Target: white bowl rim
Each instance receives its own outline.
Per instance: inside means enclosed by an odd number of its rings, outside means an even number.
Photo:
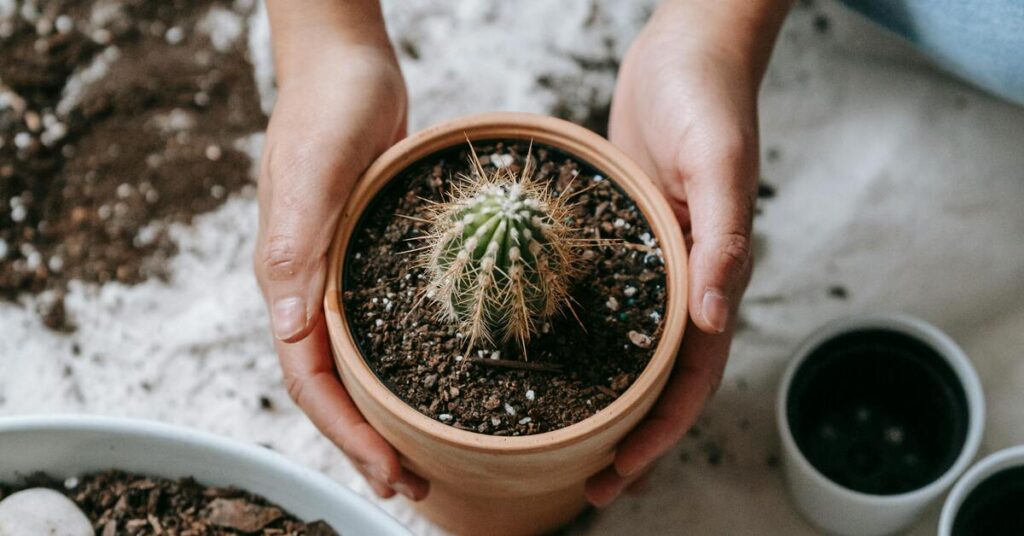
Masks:
[[[264,465],[290,477],[306,482],[318,492],[350,504],[356,504],[374,519],[374,523],[386,528],[389,534],[410,534],[409,530],[379,507],[343,485],[312,469],[301,465],[272,450],[185,426],[144,419],[123,417],[113,417],[89,414],[40,414],[32,415],[0,416],[0,435],[11,433],[39,431],[95,432],[144,437],[176,442],[191,447],[214,450],[230,455],[248,459],[259,465]],[[200,480],[201,476],[193,475]]]
[[[954,522],[960,507],[972,491],[984,481],[998,472],[1013,467],[1024,466],[1024,443],[1000,450],[987,456],[970,468],[957,482],[945,500],[940,516],[938,534],[945,536],[951,534]]]
[[[956,342],[937,327],[921,319],[902,313],[877,313],[852,316],[832,321],[814,332],[801,343],[786,368],[781,380],[776,401],[776,418],[781,442],[801,471],[820,485],[841,497],[871,506],[883,508],[899,504],[913,504],[923,500],[928,500],[950,486],[976,456],[984,429],[985,403],[981,383],[971,362]],[[789,425],[786,407],[789,388],[796,371],[814,349],[827,340],[845,332],[873,328],[887,329],[908,335],[929,345],[945,358],[963,385],[969,412],[969,419],[967,435],[959,455],[952,465],[938,478],[919,488],[899,494],[879,495],[860,492],[840,485],[827,478],[808,461],[796,444]]]

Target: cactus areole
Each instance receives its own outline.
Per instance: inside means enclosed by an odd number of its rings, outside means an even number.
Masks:
[[[431,233],[424,260],[430,279],[426,296],[437,301],[445,318],[457,324],[469,340],[470,348],[478,341],[497,345],[516,341],[522,348],[543,322],[569,301],[568,291],[574,272],[575,247],[581,242],[566,224],[569,205],[562,196],[553,195],[543,183],[534,181],[532,159],[528,156],[519,173],[500,165],[492,172],[487,172],[473,152],[471,176],[462,176],[448,199],[434,207]]]

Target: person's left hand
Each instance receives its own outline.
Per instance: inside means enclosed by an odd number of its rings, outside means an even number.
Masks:
[[[756,0],[741,8],[731,1],[709,3],[696,0],[668,0],[657,11],[631,47],[621,66],[610,118],[610,140],[629,155],[663,188],[684,232],[689,250],[689,322],[675,366],[665,389],[648,416],[619,444],[613,464],[587,481],[586,496],[596,506],[606,506],[680,440],[700,414],[722,379],[736,322],[737,309],[752,271],[751,227],[758,180],[757,92],[774,37],[785,11],[785,1]],[[761,10],[743,14],[755,6]]]

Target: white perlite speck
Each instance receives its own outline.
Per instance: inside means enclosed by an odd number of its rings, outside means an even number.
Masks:
[[[623,294],[627,297],[632,297],[637,293],[637,289],[636,288],[631,286],[628,286],[624,289]]]
[[[516,411],[514,407],[507,403],[505,403],[504,406],[504,410],[510,415],[514,416],[516,415]]]
[[[531,389],[532,390],[527,390],[525,394],[526,399],[531,401],[535,400],[535,392]]]
[[[168,44],[172,45],[176,45],[182,42],[184,38],[184,34],[183,30],[179,27],[175,26],[168,29],[165,34],[165,39]]]
[[[244,22],[241,16],[230,10],[215,6],[210,9],[197,25],[197,29],[208,36],[214,48],[219,52],[224,53],[229,51],[238,41],[244,30]]]
[[[614,297],[609,297],[605,304],[608,309],[612,311],[617,311],[620,306],[618,300]]]
[[[447,422],[452,420],[453,419],[452,415],[448,414],[438,414],[438,419],[443,422]]]
[[[55,27],[59,33],[64,34],[70,33],[74,28],[74,21],[70,16],[66,15],[59,15],[55,21]]]
[[[31,144],[32,140],[32,136],[27,132],[18,132],[14,137],[14,142],[15,146],[19,149],[25,149]]]

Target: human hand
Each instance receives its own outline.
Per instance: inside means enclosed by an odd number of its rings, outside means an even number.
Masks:
[[[322,315],[322,299],[327,265],[326,254],[339,214],[358,177],[374,158],[405,135],[407,101],[404,83],[376,1],[353,0],[349,2],[267,3],[272,24],[279,93],[267,132],[259,176],[259,231],[253,266],[269,308],[276,347],[288,392],[317,428],[345,453],[379,496],[388,498],[399,492],[416,501],[428,492],[428,482],[401,467],[397,452],[368,424],[337,377]]]
[[[684,232],[689,250],[689,325],[673,370],[663,393],[648,416],[619,444],[613,464],[587,481],[587,498],[598,507],[607,505],[681,439],[692,426],[721,381],[735,327],[736,312],[752,271],[751,226],[756,197],[759,159],[757,116],[757,92],[774,40],[789,3],[778,0],[703,2],[692,0],[670,0],[662,4],[630,48],[621,67],[610,118],[610,140],[632,157],[664,190]]]

